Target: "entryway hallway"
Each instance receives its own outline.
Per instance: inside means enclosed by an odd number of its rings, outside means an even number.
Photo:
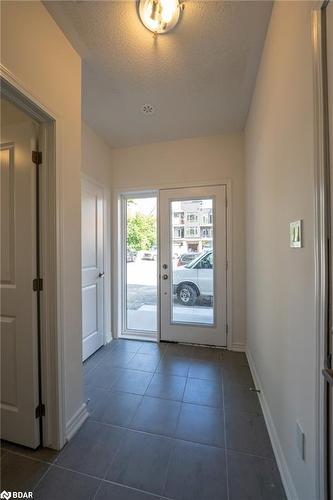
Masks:
[[[249,498],[266,498],[272,500],[285,500],[285,496],[257,395],[249,390],[254,385],[245,354],[217,349],[169,343],[159,344],[128,340],[114,340],[84,362],[85,392],[90,416],[80,430],[59,454],[51,450],[31,450],[4,443],[2,453],[2,490],[33,490],[35,500],[52,500],[60,498],[64,500],[147,500],[151,499],[218,500],[241,500]]]

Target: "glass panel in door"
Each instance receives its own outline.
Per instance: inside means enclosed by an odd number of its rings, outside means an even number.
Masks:
[[[214,324],[214,277],[213,262],[214,258],[213,239],[214,202],[212,198],[205,199],[183,200],[171,201],[171,236],[170,240],[172,256],[172,275],[171,273],[173,295],[172,300],[172,323],[192,323],[208,325]]]
[[[125,253],[124,251],[125,268],[123,285],[124,289],[124,306],[123,333],[136,334],[142,333],[147,334],[156,334],[158,313],[157,306],[158,302],[157,259],[157,196],[126,196],[124,198],[124,233]]]

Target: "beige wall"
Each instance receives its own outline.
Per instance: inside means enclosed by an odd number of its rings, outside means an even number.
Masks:
[[[317,496],[315,492],[315,363],[316,357],[314,239],[314,155],[312,59],[311,46],[311,2],[275,2],[246,129],[246,164],[247,278],[247,343],[260,383],[263,397],[267,404],[281,449],[280,460],[292,478],[289,482],[290,491],[293,496],[293,482],[300,500],[315,500]],[[304,248],[292,250],[289,246],[289,223],[298,219],[304,220]],[[304,461],[300,458],[296,445],[296,420],[300,423],[306,435],[306,456]]]
[[[222,180],[231,180],[232,186],[232,207],[233,289],[233,342],[235,348],[244,347],[245,343],[245,268],[244,201],[244,175],[243,134],[237,134],[220,136],[206,137],[159,143],[137,147],[113,150],[113,175],[112,184],[114,189],[121,189],[159,187],[171,187],[175,185],[182,185],[186,187],[189,183],[197,183],[218,182]]]
[[[112,160],[111,155],[111,149],[99,135],[84,122],[82,122],[82,173],[90,180],[96,182],[103,187],[104,194],[105,208],[104,214],[105,220],[105,243],[104,247],[105,259],[105,266],[104,270],[105,274],[104,282],[105,298],[105,311],[104,318],[105,322],[106,340],[111,340],[111,264],[110,240],[113,243],[113,235],[110,234],[111,214],[111,185],[112,175],[111,164]]]
[[[88,126],[85,122],[82,122],[82,172],[102,185],[107,186],[110,190],[112,177],[111,166],[111,149],[106,142],[97,135],[93,129]]]
[[[82,405],[81,321],[81,298],[80,195],[81,143],[81,60],[41,3],[32,1],[28,2],[2,2],[1,37],[1,62],[30,94],[34,96],[40,103],[56,115],[56,167],[60,173],[59,198],[61,209],[61,226],[62,236],[59,259],[63,267],[63,275],[59,290],[62,295],[62,309],[63,317],[59,319],[64,333],[65,393],[65,417],[66,423],[75,415]]]

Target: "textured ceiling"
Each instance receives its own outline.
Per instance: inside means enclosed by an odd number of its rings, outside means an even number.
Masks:
[[[198,136],[205,136],[239,131],[244,128],[271,10],[272,3],[265,1],[186,1],[183,17],[177,27],[168,34],[162,35],[155,40],[150,32],[144,28],[138,19],[136,1],[65,1],[43,2],[83,59],[83,118],[114,148]],[[140,113],[140,107],[147,102],[153,104],[157,110],[154,115],[146,116]]]

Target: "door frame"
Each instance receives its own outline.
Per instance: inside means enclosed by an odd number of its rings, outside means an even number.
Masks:
[[[112,340],[111,321],[112,316],[111,313],[111,248],[112,236],[110,233],[110,188],[106,185],[97,181],[92,177],[83,172],[81,174],[81,192],[82,190],[82,184],[89,183],[103,190],[103,265],[105,276],[104,276],[103,299],[103,341],[104,345]]]
[[[227,271],[227,322],[228,326],[227,337],[227,350],[237,350],[237,346],[233,342],[233,303],[232,305],[233,289],[232,283],[233,277],[233,252],[232,254],[233,215],[232,180],[227,178],[220,179],[213,179],[209,181],[197,181],[155,184],[148,184],[144,186],[119,187],[113,190],[112,194],[113,202],[112,228],[113,234],[118,235],[118,243],[113,254],[112,262],[114,278],[112,292],[113,316],[113,326],[114,338],[120,338],[121,326],[120,320],[121,308],[121,295],[119,295],[119,287],[121,283],[121,274],[119,270],[121,251],[120,237],[121,221],[121,195],[124,194],[134,195],[139,193],[158,192],[163,189],[171,189],[193,187],[204,187],[220,185],[225,185],[226,189],[226,214],[227,262],[228,266]],[[160,342],[160,335],[158,335],[156,341]],[[143,340],[150,340],[146,338]]]
[[[312,15],[312,43],[314,90],[314,144],[315,148],[314,167],[314,204],[315,226],[315,280],[316,322],[316,451],[317,458],[316,463],[316,487],[318,500],[328,500],[328,470],[327,415],[328,403],[326,383],[322,373],[328,349],[329,326],[330,274],[330,263],[329,248],[331,237],[330,197],[330,167],[328,139],[327,92],[325,50],[325,15],[324,10],[329,2],[321,0],[315,0]]]
[[[43,162],[40,168],[40,202],[43,209],[40,214],[40,253],[41,275],[43,279],[43,291],[41,295],[40,320],[42,401],[45,406],[45,415],[43,419],[43,445],[55,449],[61,449],[66,442],[65,433],[66,426],[65,415],[64,354],[63,350],[64,340],[64,328],[62,310],[63,299],[61,285],[64,272],[63,263],[61,259],[63,224],[62,200],[60,195],[61,177],[60,165],[56,160],[56,128],[61,120],[55,113],[48,109],[34,96],[23,85],[7,68],[0,64],[1,94],[6,97],[25,112],[40,123],[41,135],[39,148],[43,155]]]

